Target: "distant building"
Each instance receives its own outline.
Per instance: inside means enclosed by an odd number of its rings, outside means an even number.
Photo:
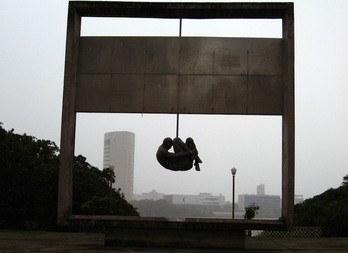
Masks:
[[[265,185],[263,184],[261,184],[257,186],[257,195],[265,195]]]
[[[249,194],[239,195],[238,198],[238,203],[239,209],[243,210],[250,205],[254,203],[260,207],[261,208],[257,211],[258,213],[255,217],[262,218],[279,218],[281,215],[281,200],[279,195],[266,195],[265,192],[265,187],[262,183],[261,185],[257,186],[257,195]]]
[[[133,196],[132,200],[136,200],[137,201],[142,200],[142,194],[134,194],[133,192]]]
[[[141,199],[156,200],[164,199],[164,194],[162,193],[158,193],[157,191],[153,190],[151,192],[147,193],[142,193],[141,195]]]
[[[122,193],[124,193],[125,197],[128,201],[133,199],[133,190],[134,168],[134,157],[135,135],[134,133],[125,131],[118,131],[116,132],[109,132],[104,134],[104,153],[103,168],[109,168],[110,166],[114,166],[114,171],[116,178],[113,188],[118,189],[120,188]]]
[[[239,195],[238,201],[239,208],[243,209],[253,203],[254,203],[260,207],[261,208],[257,211],[259,215],[256,215],[256,217],[265,218],[278,218],[281,216],[280,197],[279,195]]]
[[[294,203],[295,205],[304,201],[303,196],[304,195],[295,195],[295,199]]]
[[[167,201],[175,205],[192,205],[221,206],[225,205],[225,197],[222,195],[214,196],[210,193],[201,193],[197,195],[187,195],[181,194],[165,195],[164,197]]]

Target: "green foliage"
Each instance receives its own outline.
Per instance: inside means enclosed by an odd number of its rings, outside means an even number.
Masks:
[[[118,197],[114,197],[114,193],[112,197],[94,197],[90,200],[81,205],[81,208],[82,214],[93,215],[108,215],[131,216],[137,216],[140,214],[133,207],[132,205],[127,202],[124,198],[120,198],[118,192]]]
[[[100,197],[109,195],[109,185],[110,177],[106,169],[102,171],[95,167],[90,165],[82,155],[80,155],[74,158],[73,167],[73,213],[81,213],[81,205],[86,202],[90,200],[94,197]]]
[[[343,178],[342,186],[336,189],[330,189],[320,195],[314,197],[296,205],[295,206],[295,226],[313,226],[322,227],[324,235],[329,236],[348,236],[348,185],[347,183],[348,175]]]
[[[12,130],[7,132],[0,124],[0,198],[0,219],[2,223],[6,223],[10,222],[14,225],[18,225],[27,220],[40,220],[46,223],[50,223],[56,220],[57,201],[58,173],[59,160],[58,153],[58,148],[54,142],[43,140],[39,140],[32,136],[15,134]]]
[[[342,186],[344,186],[348,185],[348,175],[344,176],[343,179]]]
[[[245,214],[242,216],[246,219],[252,219],[254,218],[256,214],[258,214],[257,210],[259,210],[259,206],[254,203],[251,204],[247,207],[245,207]]]
[[[59,169],[59,150],[55,143],[51,141],[38,139],[32,136],[15,134],[13,130],[7,131],[2,128],[2,122],[0,125],[0,225],[22,226],[25,221],[32,220],[38,221],[51,227],[55,227],[57,220],[58,181]],[[80,155],[74,158],[73,183],[73,212],[76,214],[81,214],[83,204],[96,198],[102,198],[110,194],[109,186],[111,177],[109,170],[105,170],[101,171],[97,168],[90,165],[83,156]],[[113,203],[118,203],[113,208],[112,213],[119,213],[123,215],[137,215],[136,210],[132,206],[128,204],[123,195],[118,191],[113,190]],[[84,206],[83,211],[89,210]]]

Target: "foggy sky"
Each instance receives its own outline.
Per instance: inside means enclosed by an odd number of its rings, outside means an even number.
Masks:
[[[240,116],[180,115],[179,136],[184,139],[190,136],[194,138],[202,160],[201,171],[175,172],[166,170],[157,163],[154,153],[166,136],[175,137],[176,125],[176,115],[124,114],[79,114],[77,115],[76,154],[83,154],[92,165],[102,168],[103,148],[103,136],[106,131],[131,131],[136,134],[134,193],[148,192],[153,189],[163,193],[197,194],[201,192],[225,195],[227,200],[231,200],[231,167],[237,167],[236,194],[254,194],[258,184],[266,184],[266,194],[281,195],[281,117],[269,116]],[[348,140],[348,88],[346,75],[348,58],[347,1],[300,1],[294,1],[295,12],[295,193],[308,198],[321,193],[331,187],[338,187],[348,172],[347,144]],[[59,146],[62,103],[68,0],[35,1],[1,0],[0,6],[0,120],[6,129],[14,128],[15,132],[55,141]],[[257,20],[235,23],[224,20],[215,22],[183,20],[183,36],[238,36],[281,37],[281,23],[276,20],[261,22]],[[92,20],[83,19],[82,35],[115,35],[178,36],[178,20],[126,20],[106,23],[102,19]]]

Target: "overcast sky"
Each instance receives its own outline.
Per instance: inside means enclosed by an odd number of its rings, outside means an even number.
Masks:
[[[186,194],[197,194],[203,192],[226,195],[226,200],[231,200],[231,167],[237,167],[236,194],[254,194],[258,184],[266,184],[266,194],[281,195],[281,117],[259,116],[230,116],[180,115],[179,136],[184,139],[190,136],[194,138],[202,160],[201,171],[175,172],[166,170],[157,163],[154,153],[166,136],[175,137],[176,115],[122,114],[77,114],[76,153],[86,156],[89,163],[102,169],[103,147],[103,134],[110,131],[133,131],[136,136],[134,192],[139,193],[155,190],[167,194],[179,193]],[[348,52],[348,1],[342,0],[312,1],[301,0],[294,1],[295,11],[295,169],[295,193],[308,198],[317,195],[332,187],[340,186],[343,176],[348,175],[348,84],[347,80]],[[40,139],[48,139],[60,144],[60,136],[68,1],[64,0],[21,0],[1,0],[0,5],[0,121],[5,129],[14,128],[16,133],[32,135]],[[281,24],[280,20],[226,21],[197,21],[183,20],[182,36],[261,37],[281,38]],[[83,19],[82,36],[96,35],[135,36],[179,36],[179,20],[121,20]]]

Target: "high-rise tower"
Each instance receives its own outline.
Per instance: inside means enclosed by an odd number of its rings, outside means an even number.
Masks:
[[[263,184],[261,184],[257,186],[257,195],[265,195],[265,185]]]
[[[116,176],[116,180],[114,184],[113,183],[113,188],[121,188],[121,192],[124,192],[125,197],[129,202],[133,197],[133,189],[134,167],[134,157],[135,135],[134,133],[126,131],[119,131],[115,132],[109,132],[104,134],[104,153],[103,168],[109,168],[110,166],[114,166],[114,172]]]

